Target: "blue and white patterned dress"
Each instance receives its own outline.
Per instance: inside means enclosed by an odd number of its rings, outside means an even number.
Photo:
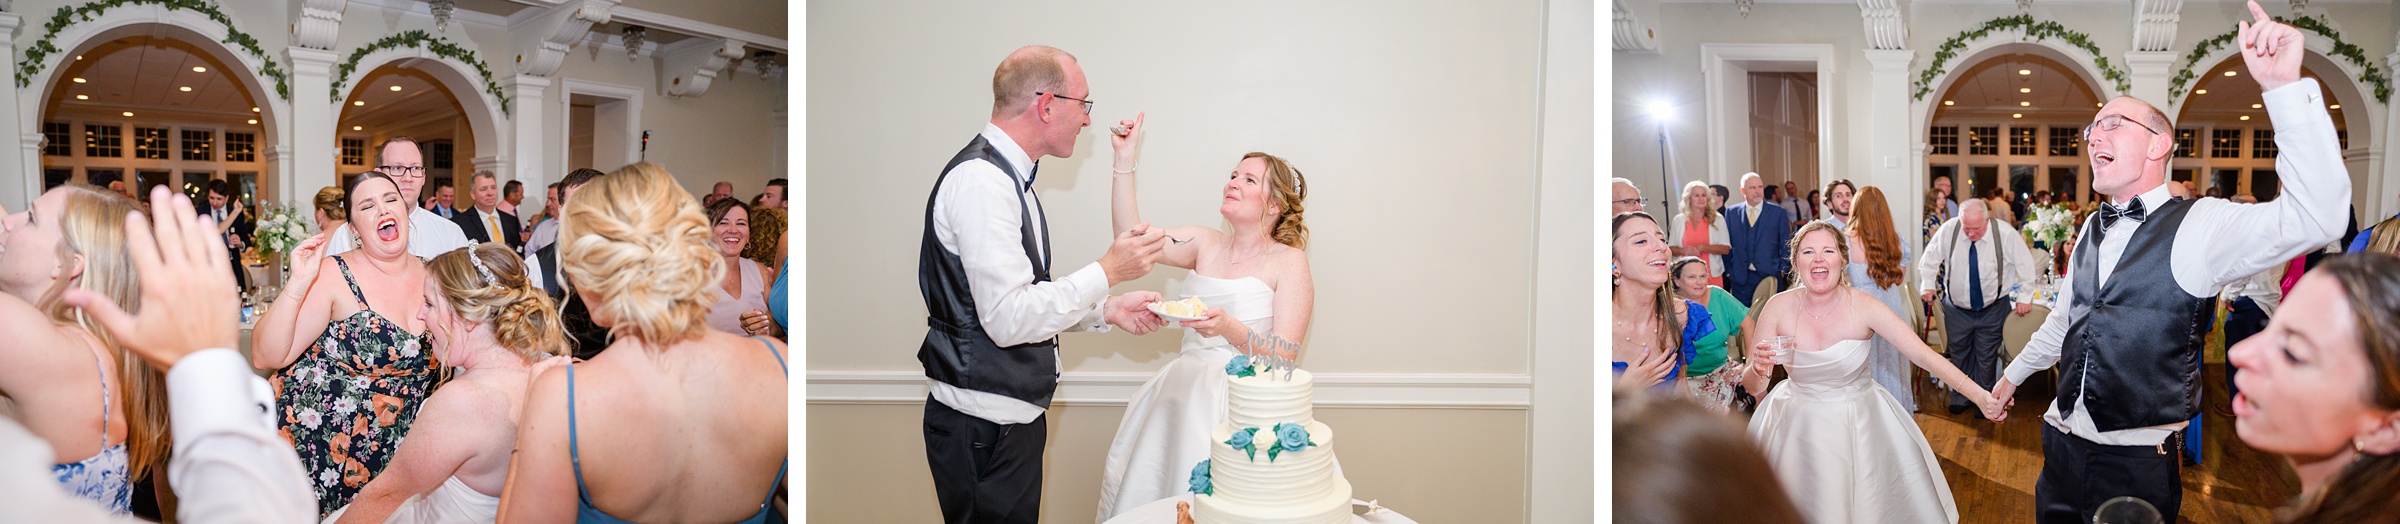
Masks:
[[[95,501],[115,514],[127,514],[130,510],[131,486],[128,478],[129,470],[128,447],[123,443],[111,446],[106,445],[108,417],[113,410],[113,400],[104,379],[102,384],[103,410],[101,441],[103,448],[98,454],[77,462],[54,465],[52,471],[63,488],[78,497]],[[102,369],[101,377],[105,378],[105,363],[95,357],[96,365]]]

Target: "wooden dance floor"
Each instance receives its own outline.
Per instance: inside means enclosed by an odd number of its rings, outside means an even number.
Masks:
[[[1941,463],[1964,523],[2019,523],[2033,521],[2034,488],[2043,462],[2040,438],[2040,417],[2054,396],[2053,384],[2046,373],[2034,375],[2020,391],[2007,423],[1994,425],[1972,410],[1954,416],[1945,409],[1947,392],[1932,387],[1929,381],[1920,381],[1917,401],[1922,411],[1914,417]],[[2203,462],[2183,469],[2184,496],[2179,522],[2198,524],[2272,522],[2273,510],[2287,504],[2298,492],[2298,480],[2283,459],[2249,448],[2235,436],[2232,417],[2225,407],[2230,396],[2223,386],[2224,364],[2204,365]]]

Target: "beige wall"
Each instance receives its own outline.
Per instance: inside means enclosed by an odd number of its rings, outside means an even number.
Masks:
[[[813,2],[808,7],[808,259],[809,389],[809,517],[824,521],[913,522],[938,519],[921,441],[923,378],[914,354],[926,328],[914,275],[927,195],[941,165],[989,120],[991,70],[1022,44],[1048,44],[1075,54],[1088,76],[1097,111],[1072,158],[1045,160],[1036,187],[1049,218],[1058,272],[1072,271],[1102,254],[1108,239],[1108,125],[1141,111],[1148,114],[1140,197],[1146,220],[1165,225],[1222,225],[1215,206],[1225,171],[1247,150],[1284,155],[1309,177],[1308,216],[1317,299],[1304,365],[1319,375],[1319,414],[1345,434],[1340,452],[1358,498],[1377,499],[1423,522],[1524,522],[1531,518],[1532,465],[1550,459],[1570,464],[1547,477],[1570,482],[1591,477],[1589,450],[1542,459],[1528,450],[1589,448],[1589,371],[1536,386],[1531,368],[1540,344],[1554,344],[1561,370],[1590,349],[1590,105],[1556,101],[1561,95],[1589,98],[1590,56],[1545,48],[1591,42],[1589,5],[1562,21],[1550,1],[1256,2],[1181,4]],[[1179,330],[1143,337],[1121,333],[1063,335],[1065,375],[1052,418],[1045,477],[1045,522],[1091,522],[1101,466],[1127,396],[1176,352]],[[1188,271],[1164,267],[1113,289],[1176,292]],[[1533,433],[1536,389],[1557,402],[1550,441]],[[1589,483],[1555,514],[1588,516]]]
[[[1357,499],[1374,499],[1418,522],[1432,523],[1488,523],[1528,521],[1521,499],[1525,490],[1525,417],[1523,411],[1419,409],[1319,409],[1315,414],[1339,435],[1336,452]],[[921,404],[846,405],[813,404],[808,407],[808,502],[806,519],[814,523],[939,522],[941,517],[924,456]],[[1094,523],[1103,464],[1123,407],[1075,406],[1051,410],[1042,501],[1042,523]]]

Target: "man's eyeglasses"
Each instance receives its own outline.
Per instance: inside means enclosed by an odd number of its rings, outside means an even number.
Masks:
[[[1056,98],[1079,102],[1084,113],[1088,115],[1092,113],[1095,104],[1091,100],[1066,96],[1060,94],[1045,92],[1036,92],[1036,96],[1048,94]]]
[[[2089,142],[2095,131],[2108,132],[2118,130],[2125,124],[2130,123],[2140,127],[2154,134],[2159,134],[2159,131],[2150,128],[2146,125],[2118,114],[2111,114],[2084,126],[2081,137],[2083,141]]]
[[[421,177],[425,174],[426,170],[424,166],[406,166],[386,165],[376,167],[377,171],[393,176]]]
[[[1613,204],[1619,206],[1635,206],[1639,207],[1644,205],[1644,201],[1640,198],[1621,199],[1612,201]]]

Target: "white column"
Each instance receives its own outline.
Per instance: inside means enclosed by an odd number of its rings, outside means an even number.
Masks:
[[[0,122],[31,122],[29,127],[0,126],[9,130],[0,131],[0,165],[20,166],[18,172],[21,179],[13,183],[0,183],[0,206],[8,209],[10,213],[21,212],[41,192],[43,174],[40,168],[40,121],[26,118],[18,114],[20,90],[13,80],[0,79],[0,102]],[[14,34],[23,19],[15,13],[0,13],[0,35]],[[16,57],[14,39],[0,38],[0,56]],[[21,144],[21,147],[4,147],[11,143]]]
[[[2362,222],[2390,217],[2400,210],[2395,204],[2395,191],[2400,189],[2389,183],[2394,177],[2400,177],[2400,162],[2386,162],[2383,156],[2386,151],[2400,151],[2400,132],[2393,132],[2400,129],[2400,103],[2387,102],[2382,104],[2386,112],[2381,136],[2373,138],[2381,145],[2370,147],[2368,164],[2375,176],[2369,176],[2365,187],[2353,187],[2354,194],[2362,193],[2366,195],[2360,208],[2364,210],[2373,209],[2373,213],[2360,218]],[[2386,56],[2386,68],[2400,68],[2400,50]],[[2352,123],[2353,130],[2360,127]]]
[[[515,113],[503,124],[502,142],[505,152],[496,152],[507,156],[508,171],[495,171],[505,180],[541,180],[546,176],[551,176],[548,162],[554,155],[549,154],[553,149],[552,139],[545,131],[545,95],[554,82],[551,78],[520,74],[516,74],[502,80],[502,88],[512,99],[510,105]]]
[[[2170,96],[2169,87],[2173,64],[2177,58],[2176,53],[2169,51],[2128,51],[2124,57],[2129,70],[2131,91],[2124,94],[2149,103],[2170,114],[2175,114],[2174,108],[2180,105]]]
[[[280,171],[275,178],[273,195],[286,199],[303,194],[312,195],[319,188],[338,184],[336,159],[335,130],[338,114],[338,101],[332,100],[331,71],[338,57],[334,51],[294,47],[285,50],[292,69],[290,85],[292,94],[289,115],[274,115],[282,122],[275,138],[279,144],[262,149],[280,148],[285,154],[277,155],[269,166]]]
[[[1911,131],[1911,96],[1909,67],[1916,54],[1912,49],[1871,49],[1863,51],[1871,66],[1866,139],[1869,145],[1869,169],[1863,178],[1853,181],[1860,185],[1883,188],[1897,224],[1914,224],[1923,212],[1915,188],[1925,187],[1925,182],[1916,179],[1916,170],[1910,164],[1921,162],[1922,157],[1910,155]]]

